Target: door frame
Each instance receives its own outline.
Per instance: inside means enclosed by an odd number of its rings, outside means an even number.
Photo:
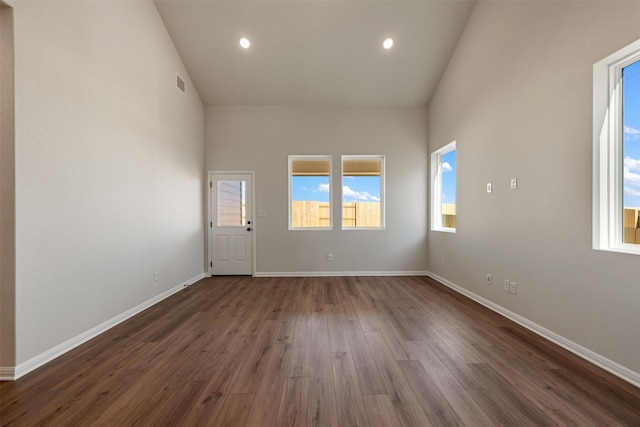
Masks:
[[[207,231],[206,235],[207,243],[207,257],[208,277],[213,276],[213,252],[212,243],[213,223],[214,219],[213,216],[212,203],[213,197],[212,193],[213,189],[212,183],[215,175],[230,174],[248,174],[251,178],[251,210],[250,214],[252,223],[251,226],[252,230],[251,235],[252,252],[251,275],[254,278],[256,269],[256,218],[255,195],[256,191],[255,186],[255,171],[251,170],[215,170],[213,171],[209,170],[207,177],[208,182],[207,191],[206,216],[207,220],[206,227]]]

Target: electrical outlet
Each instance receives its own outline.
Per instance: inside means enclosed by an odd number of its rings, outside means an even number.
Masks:
[[[512,190],[516,190],[517,188],[517,178],[511,178],[510,183],[510,189]]]
[[[510,288],[509,292],[512,294],[516,295],[517,293],[517,284],[514,282],[510,282]]]
[[[506,292],[510,292],[510,283],[508,279],[504,279],[503,288],[504,291]]]
[[[486,283],[489,285],[491,285],[492,281],[492,277],[491,274],[487,273],[486,276]]]
[[[156,283],[159,279],[159,271],[156,270],[154,273],[154,281],[156,281]]]
[[[328,253],[327,256],[327,261],[333,261],[333,254]]]

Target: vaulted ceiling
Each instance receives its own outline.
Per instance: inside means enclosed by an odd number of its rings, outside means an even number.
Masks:
[[[155,0],[158,9],[197,90],[203,102],[208,105],[308,105],[331,106],[422,106],[428,103],[472,11],[476,0],[334,0],[269,0],[255,1],[233,0]],[[387,51],[382,46],[383,40],[392,37],[395,45]],[[239,39],[243,37],[249,38],[251,45],[247,50],[240,47]]]

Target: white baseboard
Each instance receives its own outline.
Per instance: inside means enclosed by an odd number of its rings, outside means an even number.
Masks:
[[[617,363],[570,340],[496,304],[429,271],[428,276],[461,294],[475,301],[497,313],[515,322],[542,337],[554,343],[578,356],[639,388],[640,388],[640,374]]]
[[[182,290],[205,277],[204,273],[197,276],[182,283],[177,286],[162,293],[91,329],[63,343],[58,345],[35,357],[15,367],[0,367],[0,380],[15,380],[40,367],[69,351],[93,338],[110,329],[170,296]]]
[[[340,276],[426,276],[430,273],[426,271],[319,271],[303,272],[297,271],[299,272],[258,272],[254,273],[254,277],[317,277]]]
[[[13,367],[0,367],[0,381],[10,381],[14,380],[15,376],[15,368]]]

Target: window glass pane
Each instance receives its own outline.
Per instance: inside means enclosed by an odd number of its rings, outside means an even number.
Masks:
[[[449,228],[456,228],[456,150],[452,150],[442,155],[441,160],[442,186],[441,203],[442,227]]]
[[[291,160],[291,228],[331,228],[330,188],[330,160]]]
[[[378,228],[382,227],[381,212],[381,179],[382,161],[378,159],[352,159],[343,159],[343,183],[342,191],[343,201],[343,228]]]
[[[245,181],[218,181],[217,191],[218,207],[218,226],[244,226],[246,221],[245,210]]]
[[[640,60],[628,66],[623,69],[623,161],[624,166],[623,223],[623,243],[640,244],[640,231],[638,225],[638,212],[640,208]]]

